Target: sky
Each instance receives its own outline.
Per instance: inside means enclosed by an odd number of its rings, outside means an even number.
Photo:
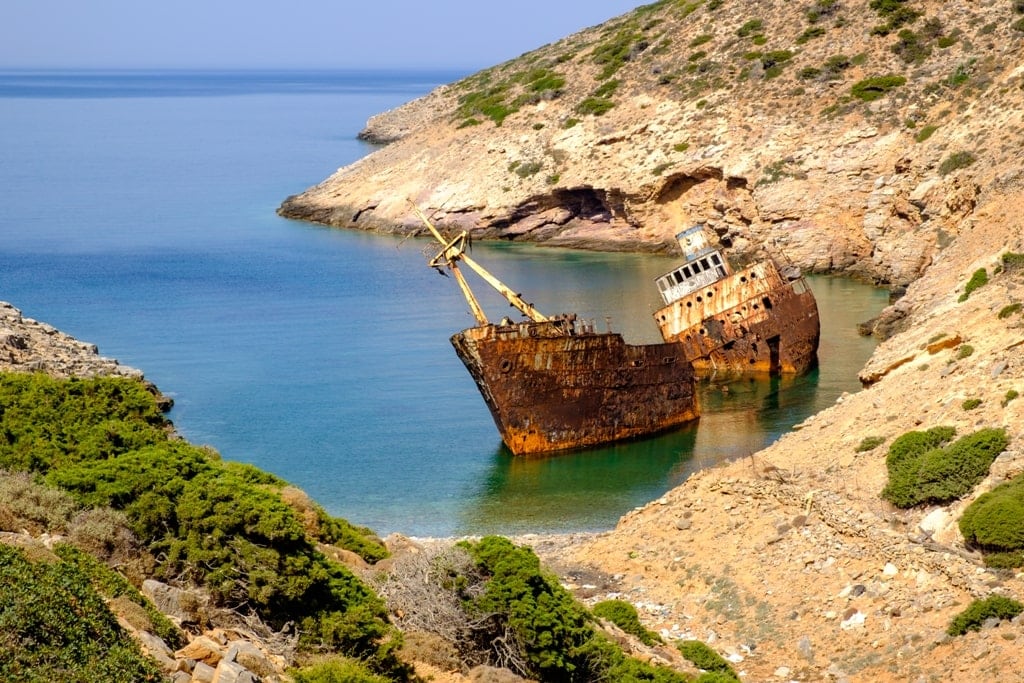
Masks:
[[[0,68],[391,68],[481,68],[494,65],[626,12],[652,0],[514,0],[494,2],[486,0],[286,0],[175,0],[160,2],[141,0],[3,0],[0,4]]]

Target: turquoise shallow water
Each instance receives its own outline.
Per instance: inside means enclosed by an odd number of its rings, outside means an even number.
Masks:
[[[455,284],[425,267],[425,242],[317,227],[276,217],[279,202],[372,150],[354,138],[367,118],[461,75],[453,73],[0,73],[0,182],[6,209],[0,215],[0,297],[137,368],[177,401],[171,417],[187,439],[212,445],[227,458],[254,463],[304,488],[331,511],[377,529],[421,535],[597,529],[610,527],[624,512],[657,497],[697,468],[755,452],[801,420],[858,387],[856,373],[873,348],[853,328],[885,305],[885,291],[836,278],[812,278],[824,322],[819,371],[789,382],[734,382],[727,393],[705,386],[700,425],[658,438],[546,459],[516,460],[505,451],[475,387],[448,343],[450,334],[473,323]],[[605,317],[632,342],[658,341],[651,314],[658,302],[653,280],[675,262],[658,256],[583,253],[518,245],[477,243],[473,255],[545,312],[574,311],[603,325]],[[505,307],[490,296],[484,299],[497,316]]]

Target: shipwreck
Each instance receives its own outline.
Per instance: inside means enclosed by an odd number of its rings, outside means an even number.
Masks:
[[[744,374],[793,375],[805,373],[816,366],[820,331],[818,308],[813,294],[798,268],[769,258],[734,273],[720,250],[709,244],[702,225],[696,225],[676,235],[685,259],[681,265],[655,280],[665,306],[655,312],[654,317],[665,341],[679,343],[681,355],[702,375],[726,376]]]
[[[515,455],[539,454],[594,446],[664,432],[699,418],[694,369],[677,343],[628,345],[619,333],[595,331],[593,324],[578,320],[575,313],[549,317],[542,314],[466,254],[467,233],[463,232],[453,239],[445,239],[421,212],[416,212],[443,248],[428,264],[443,273],[453,274],[478,324],[453,335],[449,341],[474,380],[508,449]],[[466,264],[528,319],[515,323],[507,318],[496,324],[489,321],[459,268],[459,262]]]

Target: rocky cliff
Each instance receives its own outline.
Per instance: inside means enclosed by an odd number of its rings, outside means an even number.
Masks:
[[[1024,1],[904,0],[758,0],[662,0],[436,91],[370,121],[363,137],[391,143],[281,205],[281,214],[343,227],[399,232],[419,230],[408,203],[426,208],[443,226],[468,230],[477,238],[524,240],[591,249],[670,250],[674,232],[695,222],[708,225],[738,263],[775,248],[810,271],[841,273],[906,287],[906,293],[875,322],[883,342],[860,375],[868,389],[845,396],[758,455],[694,476],[678,489],[623,518],[615,530],[592,537],[529,540],[583,599],[624,596],[640,607],[646,625],[672,637],[704,639],[731,659],[747,680],[938,681],[1017,680],[1024,665],[1019,646],[1024,623],[989,620],[980,632],[951,638],[945,628],[972,600],[995,594],[1024,598],[1024,574],[986,567],[977,550],[966,545],[956,522],[976,497],[1024,471],[1024,403],[1011,399],[1024,389],[1023,275],[1003,270],[1002,254],[1024,252],[1024,153]],[[883,499],[887,447],[901,433],[950,424],[961,433],[1003,426],[1011,440],[982,483],[960,501],[898,510]],[[968,296],[967,284],[980,268],[992,279]]]

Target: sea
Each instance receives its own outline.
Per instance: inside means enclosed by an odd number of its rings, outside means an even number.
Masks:
[[[356,137],[371,115],[396,107],[468,72],[388,71],[0,71],[0,296],[33,317],[98,346],[102,354],[139,369],[176,403],[169,415],[184,438],[215,448],[224,459],[253,463],[305,490],[330,512],[383,533],[429,536],[574,532],[608,529],[627,511],[657,498],[700,469],[751,455],[846,392],[858,391],[857,372],[873,349],[873,341],[858,336],[855,325],[876,315],[886,303],[887,291],[839,277],[811,277],[823,324],[819,368],[803,378],[702,384],[700,423],[663,436],[545,458],[515,458],[505,449],[481,397],[450,345],[449,336],[474,323],[457,286],[425,265],[435,249],[426,241],[329,228],[278,217],[279,203],[376,149]],[[667,256],[593,253],[518,244],[477,242],[472,255],[545,313],[574,312],[637,343],[659,341],[652,314],[659,304],[654,278],[675,266]],[[486,294],[483,305],[497,318],[509,310],[503,301]]]

